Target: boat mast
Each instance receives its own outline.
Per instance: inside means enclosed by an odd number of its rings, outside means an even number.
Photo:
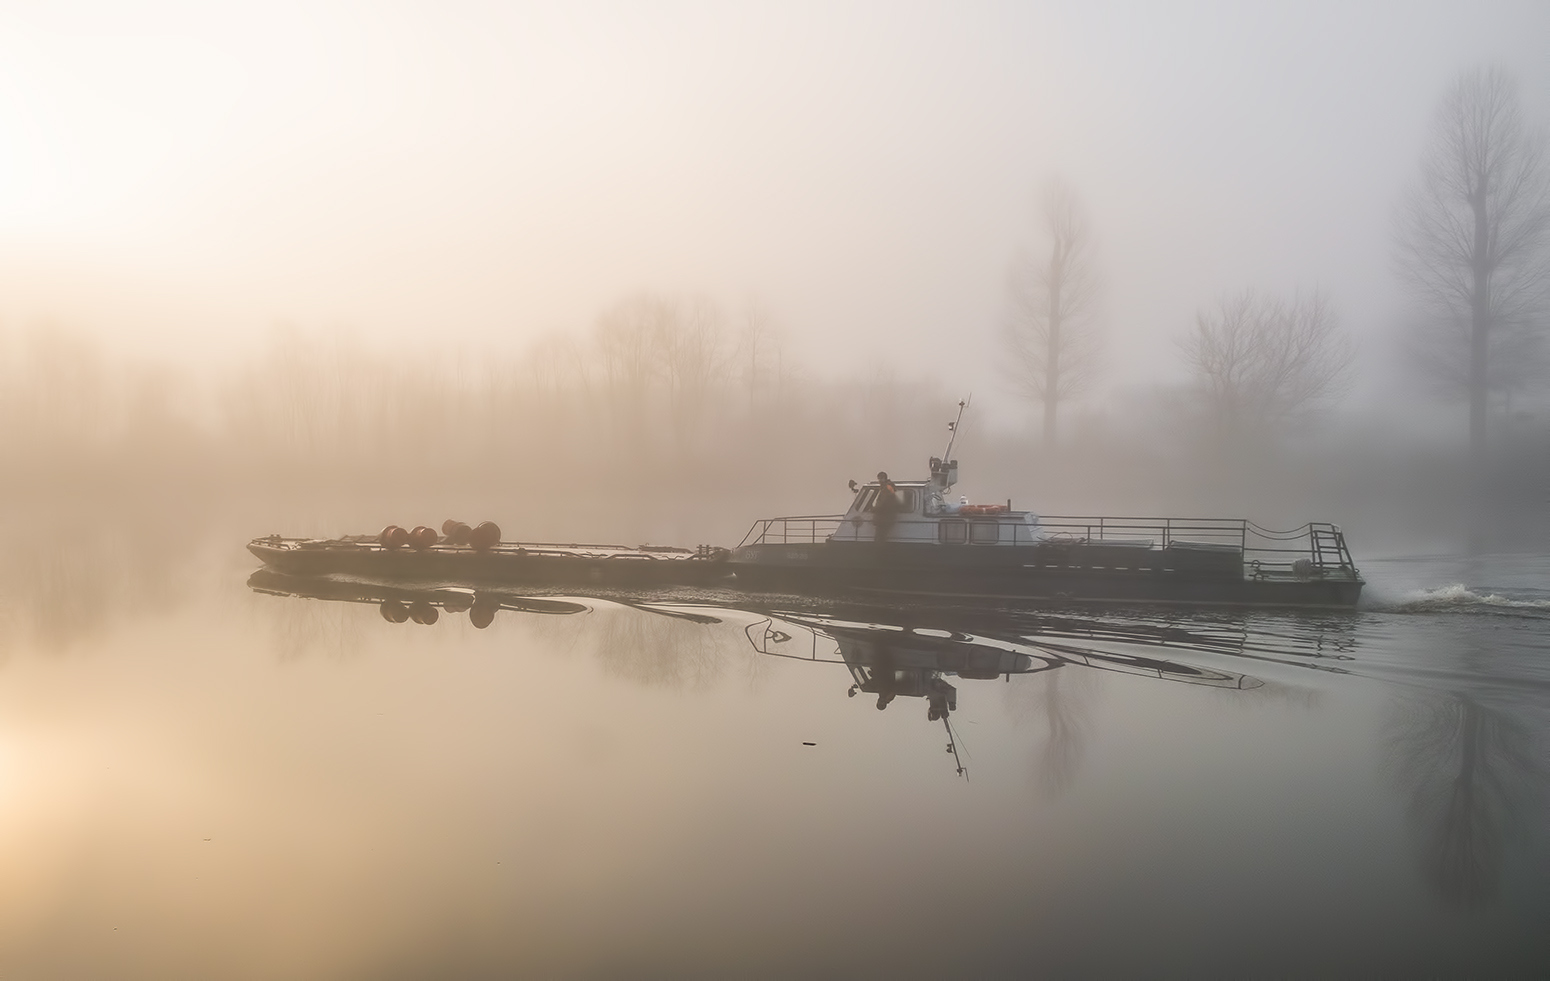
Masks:
[[[950,438],[946,449],[941,459],[945,463],[951,460],[951,453],[965,409],[972,401],[972,392],[966,400],[960,400],[958,404],[958,411],[957,418],[949,424]]]
[[[942,720],[948,736],[947,751],[954,756],[957,775],[963,776],[967,782],[969,778],[967,769],[962,763],[958,753],[957,740],[950,724],[948,717],[944,713]]]

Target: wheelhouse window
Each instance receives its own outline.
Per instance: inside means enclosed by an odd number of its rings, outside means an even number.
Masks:
[[[859,491],[853,510],[859,513],[871,513],[875,511],[880,489],[874,485]],[[909,514],[918,513],[919,503],[919,490],[914,488],[906,488],[897,490],[897,498],[900,504],[900,513]]]
[[[967,542],[968,523],[960,519],[945,519],[938,522],[939,534],[939,542],[946,544],[961,544]]]
[[[999,542],[1000,534],[1000,522],[988,521],[973,521],[971,525],[971,542],[977,544],[993,544]]]

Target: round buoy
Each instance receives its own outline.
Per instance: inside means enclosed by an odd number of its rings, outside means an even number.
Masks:
[[[398,525],[389,525],[379,534],[379,543],[388,548],[399,548],[409,544],[409,532]]]
[[[474,602],[474,598],[469,593],[452,591],[443,594],[443,608],[450,613],[459,613],[470,609]]]
[[[476,600],[472,605],[468,613],[471,624],[478,629],[485,629],[492,623],[499,606],[495,602],[483,600]]]
[[[417,623],[428,625],[436,623],[439,616],[437,609],[424,600],[417,600],[410,604],[407,615]]]
[[[392,599],[382,600],[380,607],[380,612],[383,618],[389,622],[397,624],[407,621],[410,615],[408,608],[400,601]]]
[[[409,534],[409,544],[416,549],[425,549],[437,543],[439,537],[434,530],[426,526],[416,526]]]
[[[452,535],[452,528],[463,523],[453,518],[449,518],[444,521],[441,526],[441,531],[443,535],[448,536]]]
[[[472,530],[466,523],[453,521],[443,528],[447,544],[455,546],[468,546]]]
[[[476,549],[483,551],[492,548],[500,542],[501,536],[501,531],[498,525],[490,521],[484,521],[473,529],[470,535],[469,544]]]

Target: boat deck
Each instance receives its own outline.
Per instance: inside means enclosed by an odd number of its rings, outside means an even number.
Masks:
[[[421,548],[384,546],[375,536],[346,536],[334,539],[298,539],[273,535],[251,541],[247,548],[267,565],[282,572],[305,575],[339,574],[393,580],[420,580],[567,583],[669,584],[698,585],[726,577],[726,550],[705,546],[695,549],[651,545],[629,546],[608,544],[503,542],[485,549],[443,543]]]
[[[936,534],[918,543],[970,550],[1016,548],[1028,567],[1140,570],[1155,569],[1234,572],[1251,581],[1360,580],[1359,575],[1339,526],[1315,521],[1288,531],[1273,531],[1244,519],[1040,515],[1035,522],[1025,521],[1022,512],[1005,512],[1000,515],[939,515],[928,519]],[[807,545],[833,542],[848,519],[846,515],[803,515],[763,519],[755,523],[738,547],[740,551],[771,545]]]

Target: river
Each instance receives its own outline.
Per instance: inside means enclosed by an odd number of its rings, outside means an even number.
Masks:
[[[1354,614],[850,607],[723,591],[667,595],[510,597],[488,627],[475,626],[454,594],[430,594],[435,624],[389,622],[376,595],[318,597],[296,583],[260,577],[235,536],[165,547],[166,528],[134,538],[12,544],[0,587],[0,977],[230,978],[1152,975],[1543,975],[1550,967],[1550,558],[1402,556],[1362,560],[1369,595]]]

